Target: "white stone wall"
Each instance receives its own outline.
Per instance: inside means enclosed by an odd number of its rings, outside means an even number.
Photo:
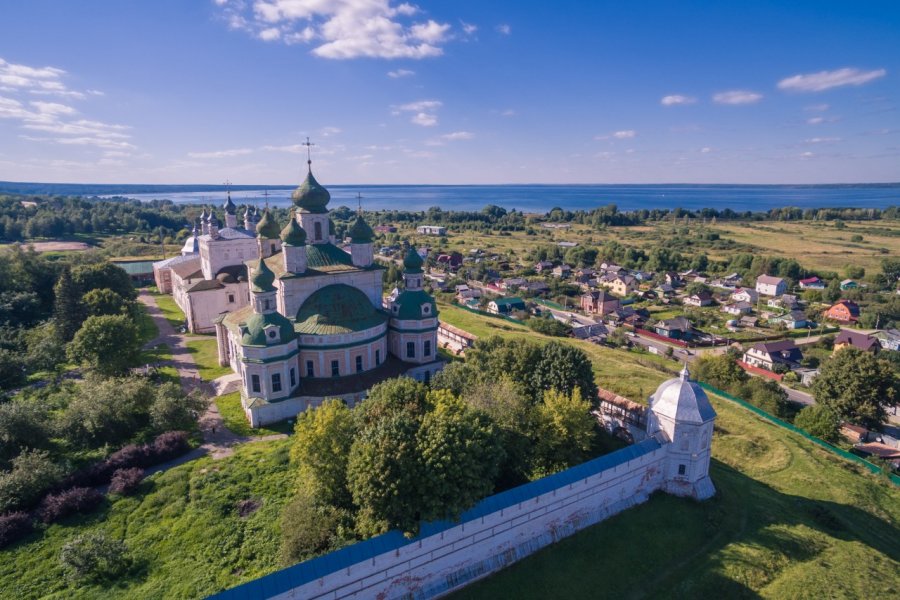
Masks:
[[[326,575],[314,581],[272,597],[283,599],[359,599],[431,598],[442,595],[498,570],[566,536],[647,500],[650,494],[664,487],[664,475],[668,453],[668,444],[659,449],[570,485],[566,485],[507,508],[458,525],[442,532]]]
[[[276,284],[278,288],[278,310],[285,316],[294,317],[302,305],[310,296],[321,288],[336,284],[345,284],[360,290],[365,294],[376,308],[382,308],[382,271],[378,269],[363,271],[339,272],[331,274],[324,274],[313,277],[301,277],[276,280]]]
[[[236,283],[226,284],[224,289],[215,289],[188,293],[184,293],[181,299],[187,306],[185,312],[187,317],[189,331],[196,333],[210,333],[215,331],[215,320],[224,312],[231,312],[247,305],[249,301],[249,290],[247,282],[241,281]],[[180,299],[176,296],[176,302]]]
[[[205,279],[213,279],[222,268],[228,266],[241,265],[247,260],[257,257],[259,252],[257,241],[253,238],[241,238],[230,240],[212,240],[208,237],[201,237],[199,241],[202,270]]]

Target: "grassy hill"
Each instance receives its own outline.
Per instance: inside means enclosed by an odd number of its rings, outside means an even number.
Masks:
[[[712,477],[720,495],[704,504],[657,494],[647,503],[571,537],[456,595],[460,598],[737,597],[822,598],[894,597],[900,590],[900,489],[723,399],[712,398],[719,415],[713,449]],[[245,444],[233,456],[219,461],[203,458],[151,477],[134,497],[109,500],[97,513],[56,524],[0,552],[0,599],[64,598],[198,598],[278,570],[279,514],[291,487],[286,440]],[[101,529],[127,542],[136,565],[122,581],[71,586],[63,579],[58,557],[62,546],[79,533]],[[639,387],[649,394],[668,375],[667,368],[650,357],[585,344],[603,385],[637,397]],[[482,336],[494,333],[538,339],[542,337],[513,323],[443,307],[442,318]]]

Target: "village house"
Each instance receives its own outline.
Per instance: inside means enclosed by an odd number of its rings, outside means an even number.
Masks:
[[[782,325],[788,329],[796,329],[808,327],[808,321],[804,312],[799,310],[793,310],[789,312],[769,319],[769,324]]]
[[[446,227],[441,226],[427,225],[417,226],[417,233],[424,235],[439,236],[446,235]]]
[[[533,294],[538,294],[545,293],[550,291],[550,287],[546,282],[540,281],[528,281],[518,289],[529,292]]]
[[[869,431],[867,428],[851,424],[843,421],[840,425],[840,434],[853,444],[863,443],[868,441]]]
[[[534,265],[534,270],[538,273],[543,273],[553,268],[553,262],[544,260],[540,261]]]
[[[675,317],[675,318],[658,321],[653,328],[656,334],[672,339],[681,340],[690,340],[693,336],[693,325],[686,317]]]
[[[637,288],[637,283],[635,277],[628,275],[617,275],[613,276],[605,275],[597,280],[599,286],[609,289],[618,296],[623,297],[627,296],[634,292]]]
[[[682,301],[684,305],[698,307],[702,307],[711,305],[713,301],[713,296],[707,291],[703,290],[690,296],[686,297]]]
[[[833,354],[845,348],[852,347],[864,352],[876,353],[881,347],[878,338],[866,333],[842,329],[834,341]]]
[[[792,339],[786,339],[773,342],[761,342],[754,345],[744,353],[743,360],[749,365],[765,369],[773,372],[778,365],[792,369],[798,367],[802,358],[802,353]]]
[[[851,279],[846,279],[840,282],[840,289],[842,290],[858,289],[858,283]]]
[[[603,316],[611,313],[620,308],[621,304],[620,300],[605,290],[588,292],[580,297],[581,309],[588,314],[597,314]]]
[[[561,278],[566,278],[570,276],[572,270],[570,266],[566,264],[562,264],[554,268],[551,273],[554,277]]]
[[[814,276],[809,278],[801,279],[799,283],[800,288],[805,290],[808,289],[814,289],[818,290],[825,289],[826,285],[825,282],[818,277]]]
[[[748,288],[740,288],[730,295],[730,299],[734,302],[746,302],[752,305],[758,301],[759,295],[756,290]]]
[[[829,320],[847,324],[857,322],[860,316],[860,310],[858,305],[852,301],[843,299],[827,309],[824,314],[824,318]]]
[[[670,271],[665,273],[664,278],[666,284],[674,288],[679,286],[682,284],[682,280],[678,274],[672,271]]]
[[[879,342],[882,348],[887,350],[900,351],[900,330],[894,329],[889,329],[876,332],[873,335]]]
[[[379,225],[374,228],[375,232],[382,233],[397,233],[397,228],[392,225]]]
[[[767,306],[774,308],[781,308],[785,310],[794,310],[800,307],[796,295],[784,294],[779,297],[771,298],[767,301]]]
[[[446,323],[442,322],[439,325],[437,334],[438,344],[442,347],[450,350],[457,354],[462,354],[467,349],[474,346],[477,336],[466,331]]]
[[[508,278],[499,282],[499,286],[502,290],[509,291],[513,291],[526,284],[527,280],[523,278]]]
[[[493,314],[508,315],[515,311],[523,311],[527,309],[523,299],[516,297],[507,297],[505,298],[500,298],[490,301],[487,306],[488,312]]]
[[[755,289],[759,294],[767,296],[779,296],[787,292],[787,285],[783,278],[766,275],[760,275],[757,280]]]
[[[590,268],[580,268],[575,271],[574,276],[576,282],[581,283],[588,283],[595,275],[595,271]]]
[[[722,311],[729,314],[737,316],[749,314],[752,310],[752,306],[749,302],[743,301],[729,303],[722,307]]]
[[[438,264],[452,270],[458,269],[463,263],[463,258],[461,254],[457,252],[454,252],[450,254],[442,254],[438,256],[436,260]]]
[[[743,327],[756,327],[758,323],[758,318],[754,316],[744,315],[746,316],[741,317],[739,321],[739,325]]]

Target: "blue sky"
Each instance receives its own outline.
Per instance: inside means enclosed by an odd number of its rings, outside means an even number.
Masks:
[[[0,180],[85,182],[289,184],[305,173],[304,136],[312,138],[316,176],[325,183],[791,183],[900,181],[900,2],[545,2],[397,2],[385,0],[247,0],[61,1],[30,0],[3,5],[0,29]]]

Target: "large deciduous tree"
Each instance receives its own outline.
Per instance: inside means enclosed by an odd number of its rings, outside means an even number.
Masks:
[[[108,375],[121,374],[136,363],[139,356],[141,343],[139,330],[130,317],[123,315],[89,316],[75,335],[67,350],[68,357],[75,362],[82,363],[99,372]]]
[[[306,411],[298,417],[290,453],[292,464],[296,471],[296,485],[298,490],[304,490],[308,497],[319,504],[349,509],[352,503],[347,483],[347,466],[351,448],[356,431],[353,415],[348,407],[340,400],[330,399],[314,410]]]
[[[543,403],[537,407],[538,433],[535,451],[535,464],[537,474],[541,475],[550,473],[576,465],[585,460],[590,449],[593,436],[594,420],[590,413],[591,403],[582,397],[580,389],[576,387],[570,394],[552,389],[545,392]]]
[[[860,351],[854,348],[846,348],[839,351],[822,365],[820,374],[813,382],[813,394],[817,402],[829,408],[841,419],[852,423],[869,427],[877,427],[884,421],[887,407],[891,406],[897,402],[900,383],[889,364],[870,353]]]
[[[97,289],[110,289],[126,300],[133,300],[137,297],[129,275],[121,268],[109,262],[82,265],[72,270],[72,278],[83,292],[87,292]]]

